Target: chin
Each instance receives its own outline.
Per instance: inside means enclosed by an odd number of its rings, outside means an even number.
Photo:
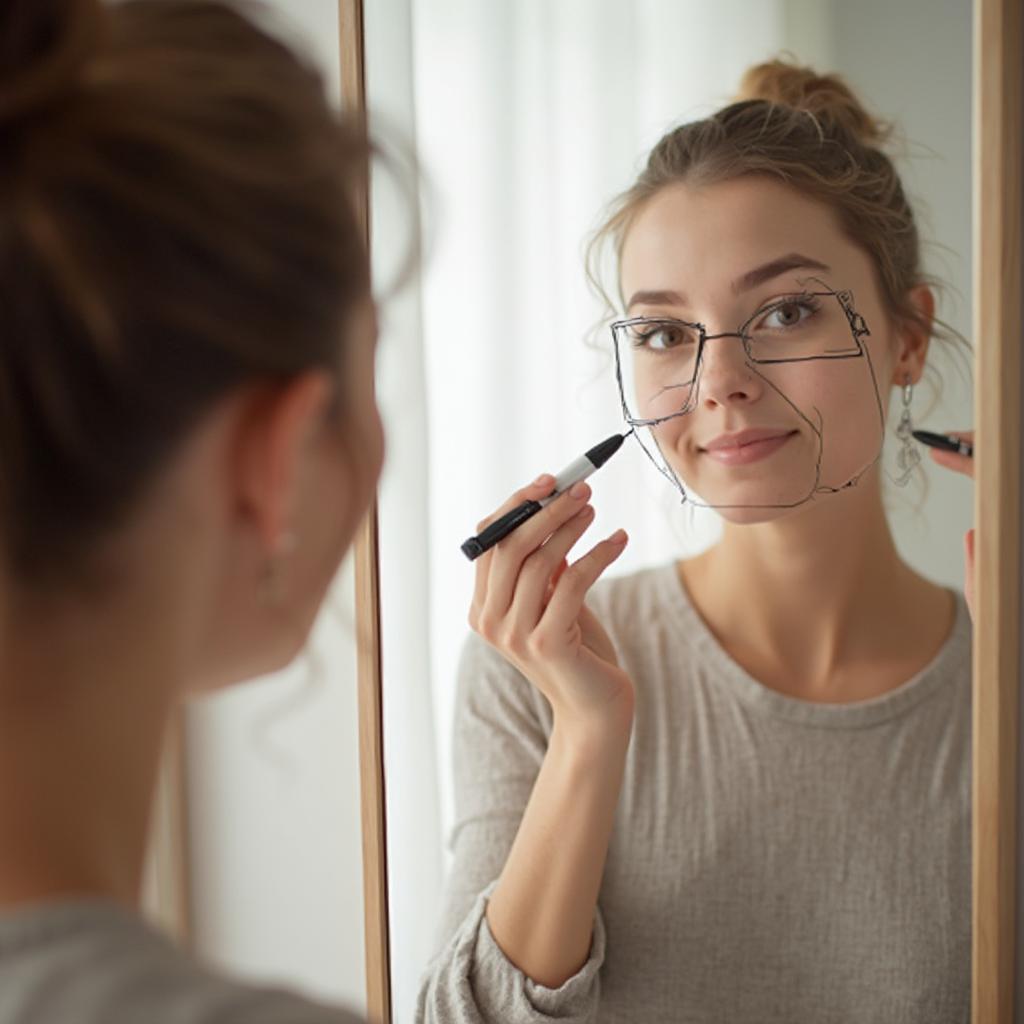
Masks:
[[[689,501],[696,507],[712,508],[724,521],[742,525],[775,521],[805,507],[814,499],[815,476],[813,468],[808,467],[797,474],[802,479],[770,482],[763,479],[734,480],[730,481],[700,479],[699,473],[682,474],[679,466],[672,466],[673,470],[686,492]],[[691,484],[690,480],[698,480],[700,488]]]
[[[715,510],[725,521],[735,525],[752,525],[776,521],[792,513],[792,508],[775,505],[764,507],[747,505],[740,507],[716,507]]]

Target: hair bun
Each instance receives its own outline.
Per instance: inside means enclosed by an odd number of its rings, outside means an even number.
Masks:
[[[870,115],[843,79],[837,74],[820,75],[811,68],[776,59],[752,66],[743,74],[736,100],[763,100],[805,111],[839,125],[866,145],[878,147],[884,144],[892,134],[892,124]]]
[[[99,0],[2,0],[0,7],[0,123],[22,118],[65,97],[77,81],[88,59],[97,48],[103,22],[103,12]]]

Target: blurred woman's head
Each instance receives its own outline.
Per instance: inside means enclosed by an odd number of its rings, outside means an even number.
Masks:
[[[191,685],[202,689],[280,667],[298,651],[373,493],[384,455],[373,386],[374,315],[364,234],[355,201],[365,177],[368,147],[361,125],[336,113],[318,74],[243,12],[217,0],[157,0],[103,5],[97,0],[8,0],[0,14],[0,549],[2,606],[6,614],[74,606],[95,609],[154,587],[167,594]]]

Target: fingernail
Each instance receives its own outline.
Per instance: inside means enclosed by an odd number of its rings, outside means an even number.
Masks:
[[[619,529],[614,534],[609,537],[609,541],[614,544],[619,545],[624,544],[627,539],[627,534],[623,529]]]
[[[544,473],[537,477],[533,484],[534,486],[538,486],[553,483],[553,477],[549,474]]]
[[[590,487],[585,483],[581,481],[573,485],[569,492],[571,497],[578,500],[588,497],[590,493]]]

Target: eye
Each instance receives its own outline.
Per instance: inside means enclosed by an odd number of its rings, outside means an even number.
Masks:
[[[673,322],[658,321],[633,325],[632,334],[634,346],[638,348],[646,348],[655,351],[666,351],[695,344],[698,336],[696,329],[686,324]]]
[[[786,330],[799,326],[814,316],[819,307],[817,302],[810,298],[795,298],[780,302],[768,311],[758,326],[764,328]]]

